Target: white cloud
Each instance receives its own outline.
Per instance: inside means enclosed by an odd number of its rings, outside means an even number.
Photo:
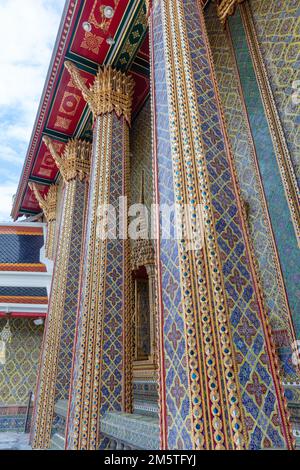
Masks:
[[[7,164],[3,162],[7,162],[10,164],[14,164],[19,166],[23,164],[24,158],[24,156],[19,153],[16,149],[11,146],[4,144],[3,145],[1,141],[0,146],[0,154],[2,157],[1,167],[2,167]]]
[[[0,80],[0,106],[21,106],[22,110],[28,112],[33,119],[42,90],[60,20],[64,0],[49,1],[45,0],[0,0],[0,15],[1,19],[0,38],[1,49],[0,58],[1,75]]]
[[[0,185],[0,195],[1,199],[0,208],[0,222],[4,222],[11,221],[9,215],[13,200],[13,197],[15,193],[16,189],[16,184],[12,184],[8,183],[6,184]]]
[[[0,16],[1,20],[0,37],[1,48],[0,53],[0,187],[0,218],[8,218],[12,206],[11,197],[16,191],[19,176],[21,171],[45,80],[65,0],[0,0]],[[14,170],[14,178],[8,182],[1,171],[2,166],[6,167],[9,163]]]

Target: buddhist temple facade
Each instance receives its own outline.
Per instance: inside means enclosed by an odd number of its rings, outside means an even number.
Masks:
[[[214,450],[295,449],[300,436],[300,345],[299,244],[300,228],[299,193],[299,114],[300,94],[299,53],[299,2],[295,0],[67,0],[12,211],[14,221],[25,215],[34,231],[45,225],[45,259],[53,273],[36,376],[30,438],[33,449],[95,450],[102,449],[161,449]]]

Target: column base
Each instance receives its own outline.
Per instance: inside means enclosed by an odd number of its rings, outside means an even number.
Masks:
[[[58,400],[55,405],[54,414],[54,420],[51,439],[50,444],[50,450],[65,450],[65,434],[66,420],[68,408],[68,400]]]

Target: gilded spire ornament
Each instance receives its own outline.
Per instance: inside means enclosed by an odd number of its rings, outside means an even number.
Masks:
[[[81,181],[89,175],[90,166],[91,144],[85,141],[74,139],[70,139],[66,145],[62,155],[59,155],[55,147],[53,140],[47,136],[43,136],[43,141],[48,148],[53,158],[63,177],[66,182],[70,181],[78,177]]]
[[[72,80],[75,85],[81,92],[84,98],[88,103],[95,118],[100,115],[114,111],[119,118],[123,114],[129,125],[130,123],[132,106],[132,101],[135,83],[132,77],[126,74],[116,70],[110,66],[100,67],[93,84],[88,88],[77,67],[71,61],[65,61],[65,65],[71,76]]]
[[[57,192],[57,185],[51,185],[48,192],[46,196],[43,196],[40,192],[37,185],[33,182],[29,182],[29,187],[33,192],[38,202],[40,207],[43,211],[47,222],[51,222],[56,220],[56,212]]]
[[[236,7],[240,4],[246,0],[218,0],[217,5],[217,13],[220,20],[224,26],[228,17],[234,14]]]

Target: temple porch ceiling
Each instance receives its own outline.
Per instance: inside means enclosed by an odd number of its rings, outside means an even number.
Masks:
[[[68,0],[66,4],[44,88],[18,188],[11,215],[15,221],[22,214],[32,215],[40,211],[37,201],[28,185],[31,180],[38,183],[41,194],[46,196],[50,185],[56,182],[59,171],[42,139],[43,135],[48,135],[55,141],[58,151],[62,151],[67,140],[71,138],[91,139],[92,131],[92,121],[91,114],[80,92],[74,86],[68,72],[64,67],[65,59],[76,63],[88,85],[92,83],[99,65],[112,65],[119,69],[129,71],[135,81],[135,94],[133,102],[133,116],[139,112],[149,94],[149,68],[147,2],[138,0],[95,0],[91,1],[77,0]],[[105,15],[104,6],[113,7],[113,16],[109,19]]]

